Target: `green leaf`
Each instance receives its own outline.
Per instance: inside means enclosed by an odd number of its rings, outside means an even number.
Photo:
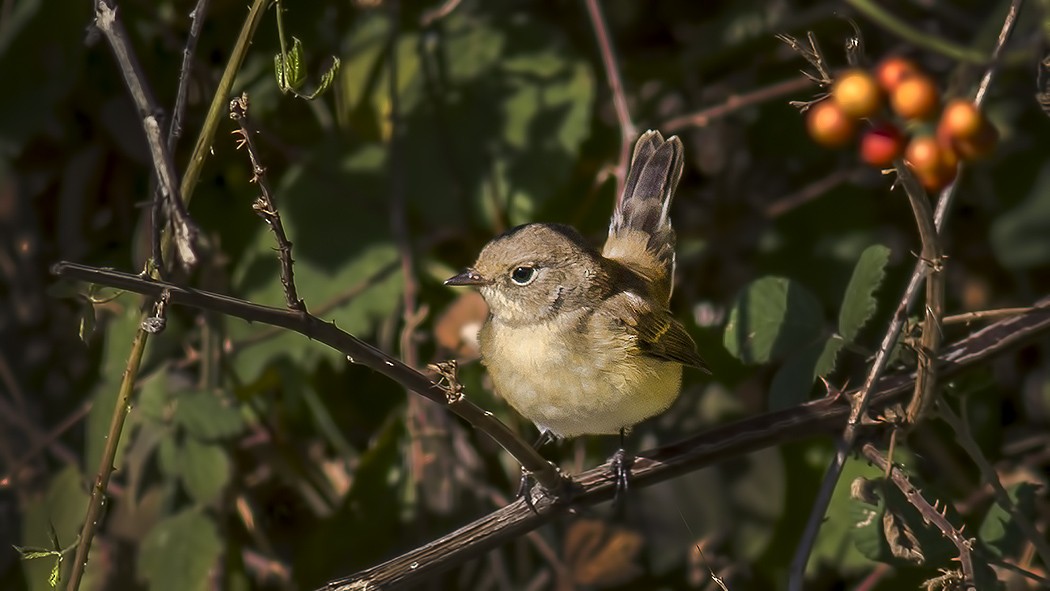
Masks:
[[[214,522],[199,511],[190,509],[162,520],[153,527],[142,542],[137,561],[138,574],[148,582],[150,591],[203,591],[210,588],[209,576],[221,557],[222,547]]]
[[[52,476],[45,495],[37,496],[30,500],[23,513],[21,539],[24,548],[33,552],[45,553],[52,549],[61,549],[62,544],[72,544],[79,534],[89,498],[84,486],[84,475],[74,466],[69,466]],[[54,588],[50,581],[55,571],[56,563],[46,560],[27,560],[22,562],[23,575],[27,583],[27,588],[32,591],[41,591]],[[92,549],[83,589],[98,588],[88,583],[102,579],[99,575],[105,568],[104,561],[90,560],[96,550]]]
[[[848,342],[853,342],[861,329],[874,313],[878,304],[873,294],[885,278],[885,270],[890,254],[890,249],[881,245],[873,245],[865,249],[857,262],[843,298],[839,316],[839,334]]]
[[[241,433],[246,425],[237,402],[210,392],[190,391],[175,396],[176,408],[174,416],[175,423],[184,427],[189,434],[195,438],[206,441],[231,438]]]
[[[997,502],[990,508],[980,526],[978,538],[988,551],[998,558],[1017,556],[1027,540],[1016,521],[1007,509]],[[1007,491],[1008,495],[1020,514],[1028,516],[1034,515],[1037,486],[1029,482],[1023,482],[1010,487]]]
[[[182,443],[179,456],[179,467],[182,481],[188,493],[200,504],[206,505],[217,501],[230,480],[230,462],[227,451],[220,445],[200,442],[192,438],[186,438]]]
[[[746,363],[766,363],[776,358],[781,358],[803,347],[810,346],[820,336],[824,320],[819,303],[815,297],[800,284],[789,279],[780,277],[766,277],[755,281],[745,287],[737,297],[731,310],[724,334],[724,345],[733,356]]]
[[[332,56],[332,65],[322,74],[320,82],[317,88],[310,96],[313,98],[324,92],[330,87],[339,71],[341,64],[339,57]]]
[[[818,377],[829,375],[834,369],[838,353],[844,348],[845,343],[839,335],[832,335],[824,344],[823,350],[814,367],[814,380]]]
[[[301,41],[297,38],[293,36],[293,45],[286,55],[288,60],[286,70],[288,73],[288,85],[294,90],[299,90],[305,82],[306,76],[304,65],[305,60],[304,55],[304,50]]]

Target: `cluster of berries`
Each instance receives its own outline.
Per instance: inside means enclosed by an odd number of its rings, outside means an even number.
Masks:
[[[911,61],[901,57],[889,57],[881,62],[872,73],[861,69],[852,69],[842,74],[833,84],[829,98],[809,107],[806,124],[809,134],[819,144],[829,147],[843,147],[853,140],[863,118],[871,123],[863,132],[860,141],[860,157],[867,164],[881,168],[891,167],[896,159],[902,157],[928,191],[938,191],[954,181],[959,160],[972,160],[990,153],[999,139],[996,129],[971,101],[954,98],[942,106],[940,94],[934,81]],[[887,114],[884,108],[887,97],[891,113]]]

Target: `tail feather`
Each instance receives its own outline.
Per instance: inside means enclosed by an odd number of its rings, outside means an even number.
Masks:
[[[641,136],[637,142],[623,193],[614,212],[603,254],[608,258],[615,259],[648,278],[653,283],[654,295],[670,300],[675,261],[675,234],[670,222],[669,213],[672,198],[683,170],[683,145],[675,135],[665,140],[658,131],[648,131]]]

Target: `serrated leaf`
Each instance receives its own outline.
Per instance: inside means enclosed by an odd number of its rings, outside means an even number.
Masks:
[[[138,574],[148,582],[150,591],[203,591],[209,588],[209,575],[218,565],[222,547],[214,522],[197,510],[190,509],[160,521],[153,527],[142,542],[137,561]]]
[[[885,277],[885,270],[891,251],[883,245],[873,245],[864,250],[854,268],[853,273],[842,300],[839,317],[839,334],[848,342],[853,342],[859,332],[875,312],[877,304],[874,293]]]
[[[814,367],[814,378],[829,375],[834,369],[838,354],[846,344],[838,335],[832,335],[824,344],[823,350]]]
[[[998,558],[1016,556],[1026,542],[1026,538],[1009,511],[997,502],[990,508],[980,526],[978,538],[988,551]],[[1007,491],[1008,495],[1020,514],[1030,516],[1034,514],[1034,510],[1037,488],[1035,484],[1028,482],[1023,482],[1010,487]]]
[[[285,65],[286,81],[289,87],[294,90],[299,90],[305,82],[306,76],[304,65],[305,60],[303,47],[301,41],[294,36],[292,48],[287,53],[287,61]]]
[[[230,462],[227,451],[220,445],[201,442],[193,438],[186,438],[182,443],[179,454],[179,468],[181,479],[188,493],[200,504],[207,505],[219,499],[230,479]]]
[[[781,358],[801,348],[811,346],[822,330],[824,320],[818,300],[799,283],[783,277],[766,277],[755,281],[745,287],[737,297],[731,310],[724,334],[724,345],[733,356],[746,363],[765,363],[776,358]]]
[[[341,64],[339,57],[332,56],[333,64],[322,74],[320,82],[316,90],[311,94],[311,98],[318,96],[330,87],[339,71]]]
[[[53,556],[60,554],[54,550],[50,550],[35,548],[32,549],[15,545],[13,547],[21,556],[23,560],[31,560]]]
[[[183,393],[176,397],[175,423],[183,427],[194,438],[207,441],[230,438],[242,432],[246,424],[237,403],[209,392],[192,391]]]

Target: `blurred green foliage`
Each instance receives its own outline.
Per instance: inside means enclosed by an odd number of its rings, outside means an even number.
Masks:
[[[599,243],[611,213],[621,138],[597,45],[582,1],[499,1],[283,3],[285,35],[303,44],[293,57],[311,77],[341,61],[330,88],[312,103],[282,93],[274,77],[274,57],[281,49],[272,11],[258,30],[234,89],[249,94],[257,139],[294,250],[296,282],[309,310],[386,351],[425,362],[473,355],[461,337],[485,317],[476,298],[440,285],[497,233],[528,220],[571,223]],[[688,164],[672,211],[680,247],[674,307],[700,345],[714,376],[686,372],[683,394],[671,410],[635,429],[636,450],[672,441],[719,423],[808,400],[820,375],[836,384],[859,383],[920,249],[909,207],[888,177],[862,167],[853,153],[815,147],[789,100],[811,100],[819,88],[774,95],[706,122],[667,129],[667,122],[797,77],[806,63],[773,35],[815,32],[834,68],[846,65],[842,46],[857,20],[869,59],[905,52],[932,73],[948,95],[971,95],[983,70],[913,46],[834,1],[641,2],[602,1],[634,125],[682,135]],[[491,442],[441,410],[309,339],[209,313],[173,308],[166,331],[150,342],[83,589],[310,588],[423,544],[509,501],[519,468]],[[79,340],[85,300],[50,296],[49,264],[62,259],[138,272],[148,254],[150,166],[139,119],[106,43],[91,29],[92,4],[13,0],[0,11],[0,212],[0,543],[49,548],[52,525],[62,548],[75,542],[143,302],[129,293],[104,300],[89,311],[95,330]],[[694,556],[695,543],[732,589],[784,589],[787,568],[832,448],[829,437],[737,457],[631,495],[627,520],[616,521],[605,506],[588,512],[601,526],[571,516],[429,581],[429,588],[576,588],[675,589],[704,587],[708,572]],[[1045,3],[1028,2],[991,89],[986,107],[1003,138],[994,156],[965,170],[944,239],[949,313],[1029,304],[1050,291],[1050,122],[1034,101],[1036,66],[1047,43]],[[225,122],[213,142],[191,210],[208,246],[202,268],[175,281],[269,305],[284,305],[273,239],[250,206],[258,190]],[[986,372],[955,380],[985,452],[1012,483],[1046,472],[1049,374],[1045,342],[996,361]],[[879,571],[885,543],[877,529],[856,527],[876,510],[849,497],[851,478],[878,472],[851,460],[833,498],[810,565],[807,589],[914,588],[947,562]],[[944,429],[920,428],[907,461],[942,502],[961,504],[952,521],[979,532],[983,558],[1016,562],[1028,548],[1009,515],[983,493],[981,478]],[[156,98],[169,110],[176,90],[191,0],[120,1],[120,13]],[[212,2],[188,80],[189,107],[175,161],[184,167],[245,13],[243,3]],[[1009,3],[956,0],[937,3],[892,2],[886,8],[929,34],[986,55]],[[0,589],[46,589],[52,563],[0,549]],[[612,438],[585,438],[543,450],[572,473],[598,464],[616,445]],[[492,395],[480,365],[460,368],[467,395],[531,439],[532,429]],[[1019,483],[1010,489],[1027,515],[1046,515],[1047,487]],[[404,214],[410,244],[395,241],[393,216]],[[406,246],[415,260],[408,277],[400,269]],[[945,326],[948,342],[974,328]],[[418,309],[405,311],[406,289]]]

